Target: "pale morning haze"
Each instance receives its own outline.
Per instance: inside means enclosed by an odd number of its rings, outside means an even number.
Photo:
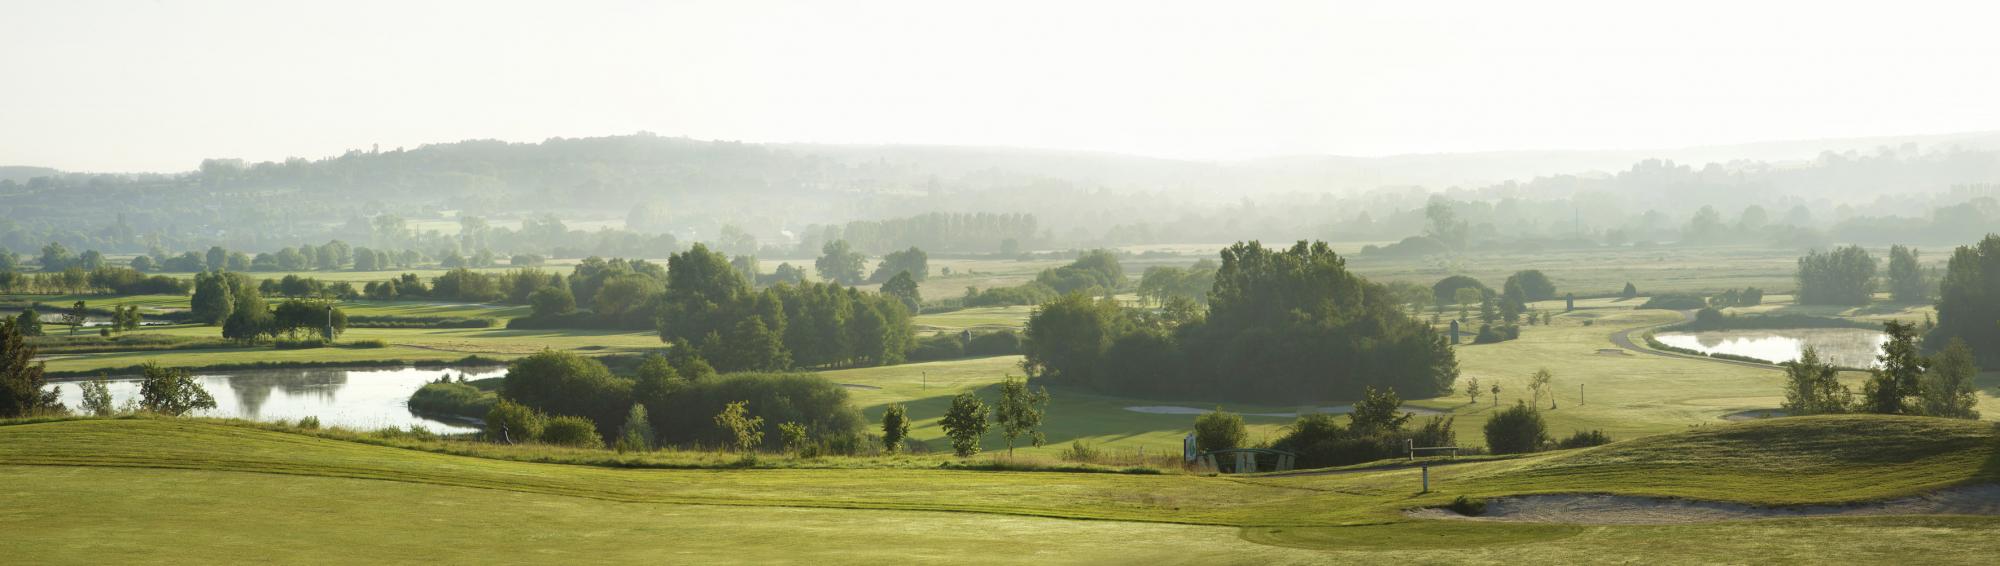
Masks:
[[[134,564],[1471,565],[2000,564],[2000,8],[1975,2],[665,1],[0,1],[0,565]]]
[[[201,2],[162,0],[147,2],[10,2],[0,5],[0,70],[11,84],[0,93],[0,162],[95,171],[179,171],[206,157],[320,157],[375,143],[388,147],[480,138],[520,141],[633,132],[759,142],[947,144],[1072,149],[1212,160],[1307,154],[1375,155],[1525,149],[1636,149],[1781,140],[2000,129],[1987,6],[1976,3],[1693,2],[1636,9],[1607,2],[1255,2],[1226,4],[1189,2]]]

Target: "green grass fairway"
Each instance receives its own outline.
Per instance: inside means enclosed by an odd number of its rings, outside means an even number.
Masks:
[[[1229,477],[876,469],[636,470],[489,460],[389,448],[207,421],[136,419],[35,422],[0,425],[0,521],[10,559],[31,563],[238,561],[309,562],[453,562],[656,561],[663,555],[708,562],[829,561],[1112,562],[1145,561],[1218,563],[1413,562],[1517,563],[1524,553],[1555,562],[1895,561],[1923,551],[1926,563],[1979,563],[2000,551],[1993,517],[1814,519],[1664,526],[1521,525],[1408,519],[1401,510],[1444,503],[1453,497],[1563,492],[1677,496],[1765,504],[1874,500],[2000,478],[2000,435],[1988,424],[1923,418],[1850,416],[1782,419],[1664,435],[1589,449],[1434,468],[1434,493],[1417,494],[1413,470],[1365,470],[1337,475]]]

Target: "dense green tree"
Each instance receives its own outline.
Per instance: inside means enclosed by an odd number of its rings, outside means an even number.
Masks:
[[[1124,322],[1122,314],[1114,301],[1093,299],[1085,295],[1073,293],[1042,305],[1035,309],[1024,330],[1024,368],[1033,376],[1058,382],[1093,384],[1099,360]]]
[[[1891,248],[1887,273],[1889,290],[1896,301],[1906,303],[1916,303],[1928,301],[1931,297],[1931,285],[1920,265],[1918,249],[1897,245]]]
[[[533,317],[540,318],[554,317],[569,314],[575,310],[575,302],[571,293],[566,287],[554,286],[547,286],[534,291],[529,297]]]
[[[885,408],[882,420],[882,440],[885,451],[891,454],[899,453],[903,448],[904,443],[909,434],[910,424],[905,406],[899,403],[892,403]]]
[[[1494,454],[1508,454],[1534,452],[1539,450],[1550,442],[1545,421],[1537,410],[1523,402],[1517,402],[1516,406],[1500,412],[1491,417],[1483,427],[1489,451]]]
[[[723,255],[709,250],[701,244],[695,244],[690,250],[670,256],[668,263],[666,291],[658,313],[660,334],[663,341],[679,339],[696,341],[734,326],[734,319],[748,308],[749,286]]]
[[[152,271],[158,267],[150,256],[140,255],[135,257],[130,261],[129,265],[132,269],[143,272],[147,272]]]
[[[1873,293],[1877,268],[1875,260],[1860,246],[1847,246],[1828,252],[1812,252],[1799,259],[1797,277],[1799,287],[1797,299],[1800,304],[1863,305],[1870,301]]]
[[[1785,364],[1787,380],[1783,409],[1791,415],[1835,414],[1849,412],[1855,403],[1850,390],[1838,380],[1838,368],[1822,361],[1815,348],[1808,347],[1803,350],[1799,359]]]
[[[868,280],[872,282],[884,282],[901,273],[909,273],[913,280],[920,282],[928,278],[928,254],[917,247],[913,246],[905,250],[893,252],[886,254]]]
[[[1989,235],[1974,245],[1955,248],[1940,282],[1940,293],[1937,305],[1937,325],[1924,340],[1925,344],[1935,347],[1947,344],[1953,339],[1963,340],[1975,355],[1977,363],[1986,367],[2000,367],[2000,235]]]
[[[1008,453],[1011,458],[1016,440],[1025,435],[1036,448],[1042,446],[1046,440],[1044,434],[1039,430],[1046,412],[1045,407],[1052,400],[1045,387],[1031,389],[1024,379],[1008,376],[1003,379],[1000,390],[1001,398],[994,410],[993,418],[1001,427],[1008,446]]]
[[[220,246],[213,246],[206,252],[204,265],[207,270],[212,271],[221,271],[227,269],[227,262],[228,252]]]
[[[914,313],[920,311],[922,304],[922,300],[916,280],[907,271],[898,273],[886,281],[881,288],[881,293],[895,298],[900,301],[908,311]]]
[[[822,254],[814,263],[820,277],[825,280],[849,285],[861,283],[866,256],[856,251],[844,240],[836,240],[826,243],[822,249]]]
[[[1980,414],[1975,408],[1978,401],[1977,386],[1973,381],[1979,372],[1970,348],[1961,340],[1954,338],[1946,347],[1928,360],[1928,366],[1920,379],[1918,404],[1921,414],[1940,417],[1978,419]]]
[[[38,349],[26,340],[27,336],[15,320],[0,319],[0,418],[11,418],[63,411],[58,391],[47,388],[44,363],[35,360]]]
[[[1076,260],[1065,266],[1045,270],[1038,274],[1036,281],[1062,294],[1081,292],[1096,294],[1112,292],[1123,287],[1127,278],[1115,252],[1100,249],[1080,253]]]
[[[632,402],[633,381],[613,376],[601,362],[567,351],[544,350],[510,362],[500,389],[500,396],[549,414],[582,416],[596,422],[620,422]]]
[[[1912,398],[1920,395],[1921,380],[1925,370],[1925,361],[1917,349],[1914,325],[1895,321],[1884,322],[1884,329],[1887,339],[1883,346],[1883,353],[1878,356],[1879,367],[1872,369],[1864,388],[1863,399],[1867,411],[1880,414],[1901,414],[1913,412],[1916,407]]]
[[[1556,298],[1556,288],[1552,281],[1540,270],[1521,270],[1508,277],[1502,289],[1513,289],[1518,288],[1526,301],[1537,301],[1550,300]]]
[[[12,322],[16,324],[16,328],[24,336],[34,337],[43,335],[43,329],[40,314],[34,307],[27,307],[17,316],[12,318]]]
[[[1138,293],[1140,297],[1156,305],[1163,305],[1173,298],[1183,298],[1200,305],[1206,305],[1210,288],[1214,281],[1216,265],[1212,260],[1204,259],[1187,268],[1167,267],[1151,267],[1144,272],[1138,285]]]
[[[1432,285],[1433,298],[1440,304],[1467,304],[1495,295],[1493,291],[1485,285],[1472,277],[1461,275],[1452,275],[1444,278]],[[1468,302],[1461,302],[1461,289],[1472,289],[1479,293],[1479,299]]]
[[[1198,450],[1205,452],[1236,448],[1246,445],[1248,438],[1248,432],[1240,415],[1224,411],[1219,407],[1214,410],[1197,417],[1194,423],[1194,432]]]
[[[946,413],[940,420],[940,425],[949,439],[955,454],[960,457],[976,455],[980,450],[980,437],[988,431],[987,409],[982,401],[970,392],[955,395]]]
[[[1400,431],[1414,414],[1402,412],[1400,408],[1402,403],[1392,388],[1378,392],[1372,387],[1367,387],[1361,400],[1354,404],[1349,428],[1361,431]]]

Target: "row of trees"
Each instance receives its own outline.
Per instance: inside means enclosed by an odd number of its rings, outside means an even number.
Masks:
[[[551,438],[546,427],[565,417],[580,420],[593,432],[602,431],[600,442],[644,450],[664,445],[780,448],[786,433],[778,427],[789,423],[815,442],[851,451],[857,444],[863,420],[849,402],[846,390],[823,378],[805,374],[750,373],[719,375],[698,353],[686,348],[671,348],[663,355],[649,355],[630,376],[613,375],[601,362],[569,352],[545,351],[511,362],[499,392],[502,400],[487,415],[488,432],[494,439],[572,444],[575,434],[562,432]],[[732,415],[724,425],[717,415]]]
[[[1121,394],[1182,398],[1203,397],[1282,403],[1356,398],[1371,386],[1433,395],[1445,391],[1457,377],[1457,363],[1443,337],[1403,311],[1385,288],[1347,272],[1344,261],[1323,243],[1300,242],[1288,250],[1273,250],[1251,241],[1224,249],[1206,313],[1123,309],[1116,304],[1074,293],[1041,305],[1027,323],[1024,365],[1035,378]]]
[[[1934,355],[1920,354],[1915,328],[1912,324],[1890,321],[1883,326],[1888,339],[1858,398],[1837,378],[1840,369],[1821,361],[1815,349],[1807,348],[1798,360],[1786,363],[1787,383],[1783,407],[1789,414],[1798,415],[1861,412],[1883,414],[1903,414],[1972,419],[1978,419],[1976,385],[1972,382],[1979,371],[1974,354],[1964,341],[1954,338]]]
[[[1861,246],[1847,246],[1828,251],[1814,251],[1799,259],[1797,277],[1799,288],[1796,298],[1800,304],[1842,305],[1866,305],[1878,289],[1878,261]],[[1930,300],[1938,284],[1931,274],[1921,267],[1919,250],[1906,246],[1891,246],[1888,267],[1883,281],[1895,301],[1906,303],[1916,303]]]
[[[663,341],[698,347],[706,358],[727,371],[764,370],[858,364],[891,364],[900,362],[913,341],[909,311],[902,297],[861,291],[836,284],[810,283],[754,289],[725,258],[698,243],[688,251],[672,255],[668,261],[667,281],[657,307],[657,328]]]

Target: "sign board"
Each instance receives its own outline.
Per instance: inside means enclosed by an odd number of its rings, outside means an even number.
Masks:
[[[1195,434],[1189,433],[1184,438],[1184,458],[1186,462],[1194,462],[1198,457],[1198,452]]]

